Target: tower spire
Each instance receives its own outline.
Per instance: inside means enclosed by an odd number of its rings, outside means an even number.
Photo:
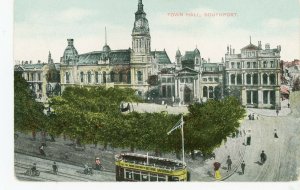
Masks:
[[[139,0],[138,5],[138,10],[139,12],[143,12],[143,5],[142,0]]]
[[[251,39],[251,34],[250,37],[250,44],[252,44]]]
[[[107,36],[106,25],[105,28],[105,45],[107,45]]]

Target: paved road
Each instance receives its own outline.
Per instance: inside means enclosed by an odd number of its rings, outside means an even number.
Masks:
[[[17,153],[15,153],[15,159],[14,163],[15,167],[15,174],[18,179],[24,181],[62,181],[66,182],[77,181],[115,181],[115,174],[111,172],[95,171],[93,175],[86,175],[82,173],[84,167],[73,166],[75,165],[65,164],[60,162],[56,162],[59,168],[58,176],[52,173],[52,161]],[[37,163],[37,168],[40,172],[40,176],[31,177],[24,174],[27,169],[31,167],[33,163]]]

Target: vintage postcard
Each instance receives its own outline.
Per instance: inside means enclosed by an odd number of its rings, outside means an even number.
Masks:
[[[299,0],[236,1],[232,0],[109,0],[14,0],[13,10],[14,120],[14,175],[18,183],[29,182],[149,182],[172,185],[176,182],[218,182],[290,182],[285,184],[299,184],[300,176],[300,95]]]

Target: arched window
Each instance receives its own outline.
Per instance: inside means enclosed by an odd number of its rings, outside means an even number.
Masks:
[[[84,81],[84,73],[82,72],[80,72],[80,82],[83,83]]]
[[[233,74],[232,73],[230,79],[231,77],[231,84],[235,84],[235,75]]]
[[[98,77],[98,72],[95,72],[95,83],[98,83],[99,82]]]
[[[115,73],[112,71],[111,70],[110,75],[111,82],[114,82],[115,78],[114,80]]]
[[[214,96],[213,97],[214,93],[213,88],[211,85],[209,88],[209,98],[213,98]]]
[[[88,83],[91,83],[91,72],[89,70],[88,75]]]
[[[208,90],[206,86],[204,86],[203,89],[203,97],[207,97],[207,90]]]
[[[142,82],[143,78],[142,73],[143,72],[139,71],[137,73],[137,78],[138,82]]]
[[[270,81],[271,86],[272,85],[275,85],[276,83],[276,79],[275,74],[271,74],[269,75],[270,79],[269,77]]]
[[[258,83],[258,74],[256,73],[254,74],[253,75],[253,84],[257,85]]]
[[[237,74],[237,84],[240,85],[242,84],[242,74]]]
[[[268,76],[265,72],[265,74],[263,74],[263,84],[268,84]]]
[[[106,83],[106,72],[104,70],[103,75],[103,83]]]

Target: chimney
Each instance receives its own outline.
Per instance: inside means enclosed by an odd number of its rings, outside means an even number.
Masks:
[[[232,53],[231,44],[230,47],[230,56]]]
[[[224,57],[222,57],[222,61],[220,62],[224,63]]]
[[[68,46],[73,46],[73,44],[74,40],[72,39],[67,39],[68,43]]]
[[[210,63],[210,58],[208,58],[208,63]]]
[[[258,48],[261,49],[262,48],[261,41],[258,41]]]
[[[233,49],[233,54],[235,54],[235,49]]]
[[[32,64],[32,60],[30,60],[30,64]]]
[[[270,45],[271,44],[267,43],[265,45],[265,50],[269,50],[270,49]]]

